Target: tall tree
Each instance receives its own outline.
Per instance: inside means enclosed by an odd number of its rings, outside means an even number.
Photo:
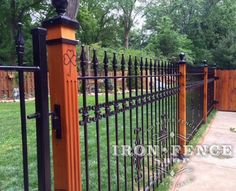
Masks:
[[[0,23],[1,32],[0,34],[5,36],[1,36],[0,45],[1,49],[4,49],[0,51],[2,59],[4,62],[8,62],[11,64],[15,64],[16,57],[15,52],[15,40],[17,28],[17,23],[20,22],[24,23],[27,26],[31,25],[32,21],[31,12],[37,9],[39,9],[40,4],[44,1],[40,0],[23,0],[19,1],[15,0],[6,0],[1,3],[0,11],[0,15],[2,15],[2,20]]]
[[[139,14],[141,14],[142,10],[142,1],[134,0],[118,0],[114,1],[114,6],[117,12],[113,13],[115,14],[119,13],[119,18],[122,24],[123,24],[124,32],[124,44],[125,48],[129,48],[129,37],[132,26],[133,27],[135,19],[136,19]]]

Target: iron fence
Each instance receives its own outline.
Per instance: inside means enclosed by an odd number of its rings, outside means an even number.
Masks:
[[[81,50],[78,79],[80,86],[79,102],[81,145],[82,190],[154,190],[168,174],[173,175],[172,167],[177,156],[172,147],[179,144],[178,126],[182,123],[179,119],[179,104],[180,82],[179,64],[135,57],[113,54],[110,61],[109,56],[105,51],[103,61],[98,60],[96,50],[93,51],[92,70],[88,72],[88,63],[84,46]],[[27,127],[27,119],[36,119],[38,182],[39,190],[51,190],[50,168],[49,114],[58,119],[55,113],[49,113],[48,102],[47,64],[46,43],[46,30],[38,28],[32,31],[33,39],[34,66],[23,66],[24,48],[23,35],[19,29],[17,41],[18,66],[0,66],[0,70],[18,72],[19,76],[20,103],[22,147],[24,183],[24,189],[29,190]],[[187,106],[186,110],[187,120],[187,142],[189,142],[200,126],[203,121],[204,77],[204,68],[187,65]],[[35,98],[36,113],[26,117],[25,91],[24,74],[28,72],[34,72]],[[208,114],[212,111],[214,104],[214,68],[209,68],[208,79]]]
[[[204,89],[204,67],[195,67],[188,65],[187,66],[187,98],[186,102],[187,102],[186,112],[187,118],[186,122],[187,134],[187,142],[189,142],[192,138],[202,123],[203,121],[203,109]]]
[[[103,62],[98,61],[95,50],[92,61],[93,67],[93,75],[88,75],[86,71],[87,63],[85,51],[83,46],[80,61],[81,76],[77,79],[79,79],[81,86],[80,112],[81,116],[80,124],[83,137],[81,137],[82,153],[82,164],[83,190],[141,190],[155,188],[170,171],[174,158],[171,152],[171,145],[177,144],[178,108],[178,100],[179,90],[178,77],[179,79],[178,65],[165,62],[134,58],[130,56],[126,62],[127,58],[123,54],[119,60],[115,53],[111,62],[108,59],[107,53],[105,52]],[[135,154],[135,147],[139,146],[158,145],[157,155],[142,155],[141,150],[137,150],[139,154]],[[122,155],[122,148],[123,144],[131,148],[131,155]],[[100,94],[98,84],[99,81],[104,81],[105,92]],[[104,71],[104,76],[98,76],[98,65],[103,65]],[[87,84],[94,84],[94,92],[88,93]],[[113,75],[108,77],[108,65],[112,66]],[[122,83],[121,91],[118,90],[117,85],[118,80]],[[114,145],[117,150],[114,155]],[[119,70],[121,75],[117,75]]]
[[[33,47],[34,61],[34,66],[24,66],[24,40],[22,31],[20,23],[16,40],[16,50],[17,56],[18,66],[0,66],[0,71],[10,71],[17,72],[19,77],[18,82],[19,91],[20,109],[21,135],[22,152],[23,180],[23,186],[25,191],[30,190],[29,165],[30,167],[29,160],[28,138],[27,131],[28,133],[27,119],[36,119],[36,129],[35,127],[36,135],[37,159],[37,168],[33,171],[37,171],[38,179],[38,185],[37,183],[38,190],[51,190],[50,159],[49,124],[48,94],[47,70],[46,37],[46,30],[39,28],[32,30]],[[32,72],[34,74],[35,98],[35,114],[27,116],[26,112],[25,89],[25,74]],[[17,180],[21,178],[16,177]],[[10,128],[15,128],[13,127],[7,127]]]
[[[204,66],[193,66],[187,65],[187,101],[187,105],[186,109],[187,109],[186,113],[187,117],[187,141],[189,144],[189,142],[197,131],[202,123],[203,123],[204,117]],[[207,113],[210,114],[210,112],[214,109],[215,99],[214,101],[215,83],[215,67],[208,67],[207,82],[208,87],[207,88]]]

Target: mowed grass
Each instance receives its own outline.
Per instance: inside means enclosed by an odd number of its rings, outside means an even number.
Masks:
[[[22,150],[20,116],[20,110],[19,103],[0,103],[0,190],[18,190],[23,190]],[[132,117],[130,117],[130,112],[126,111],[124,117],[122,112],[115,117],[115,115],[109,117],[109,134],[110,140],[109,144],[110,152],[110,156],[111,190],[116,190],[117,175],[118,175],[120,183],[120,190],[124,190],[125,181],[127,184],[128,190],[130,190],[132,182],[131,173],[131,157],[126,157],[126,169],[124,165],[124,157],[119,157],[119,174],[117,174],[116,166],[116,157],[113,155],[114,151],[113,145],[116,145],[116,137],[117,135],[118,145],[124,145],[124,137],[127,144],[131,144],[131,139],[134,146],[136,138],[134,133],[134,129],[141,126],[141,107],[138,108],[138,117],[136,114],[136,109],[132,109]],[[101,180],[101,186],[102,190],[107,190],[108,175],[107,171],[108,167],[107,142],[107,132],[106,119],[101,119],[97,128],[94,122],[88,124],[88,135],[87,133],[88,144],[89,178],[90,190],[97,190],[98,182],[98,175],[97,154],[98,154],[97,133],[98,129],[100,134],[99,139],[100,147],[100,166],[101,170],[100,174]],[[37,169],[35,121],[33,120],[27,120],[28,157],[29,163],[29,182],[30,190],[37,190]],[[152,144],[151,139],[153,134],[158,132],[157,128],[149,131],[149,128],[156,123],[155,116],[160,114],[155,113],[155,105],[154,104],[148,104],[148,114],[145,109],[147,109],[144,105],[144,119],[143,123],[145,144]],[[85,190],[85,164],[84,131],[84,127],[80,126],[81,148],[81,157],[83,190]],[[26,108],[27,114],[31,114],[35,112],[34,100],[26,103]],[[145,185],[149,176],[152,176],[152,170],[148,176],[147,171],[147,159],[145,156]],[[87,105],[94,105],[95,96],[87,96]],[[104,96],[99,96],[99,102],[104,102],[105,98]],[[133,177],[137,177],[137,172],[133,169]],[[160,186],[160,190],[167,190],[166,186]],[[114,100],[114,96],[109,96],[109,100]],[[82,103],[82,97],[80,97],[79,102],[80,106]],[[152,167],[152,162],[150,158],[149,163],[151,169]],[[134,185],[137,190],[137,184],[134,180]],[[126,180],[124,175],[126,170],[127,175]],[[118,125],[114,125],[116,120]],[[116,127],[118,132],[116,136]],[[117,97],[120,99],[121,95]],[[151,117],[153,121],[151,124]],[[141,189],[142,187],[142,180],[141,182]],[[126,132],[124,134],[124,128]],[[123,124],[123,119],[125,120]]]
[[[20,117],[20,109],[19,103],[0,103],[0,190],[19,190],[23,190],[23,175],[22,152],[21,130]],[[37,190],[37,179],[36,142],[35,120],[31,120],[26,122],[28,123],[27,129],[28,149],[29,171],[30,186],[30,190]],[[34,108],[34,102],[27,102],[27,113],[30,114],[34,113],[35,109]]]

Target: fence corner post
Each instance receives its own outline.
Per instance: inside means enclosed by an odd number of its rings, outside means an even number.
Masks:
[[[54,190],[78,191],[82,191],[81,177],[80,154],[80,136],[78,118],[78,76],[76,58],[76,45],[79,43],[76,40],[76,31],[79,27],[79,23],[76,21],[69,18],[65,14],[68,3],[63,0],[55,0],[51,2],[59,15],[43,22],[43,27],[48,29],[47,30],[48,62],[50,94],[52,117],[52,127],[53,131],[52,135],[54,180]]]
[[[186,146],[187,142],[186,135],[187,130],[186,127],[186,101],[187,103],[186,96],[186,66],[185,55],[186,54],[182,53],[180,55],[180,61],[178,62],[179,68],[179,74],[180,72],[179,81],[180,90],[179,97],[179,118],[178,135],[178,139],[179,145],[181,148],[179,155],[181,156],[185,155],[186,151]]]
[[[204,123],[207,123],[208,109],[208,67],[207,62],[208,61],[204,60],[204,93],[203,108],[203,117]]]

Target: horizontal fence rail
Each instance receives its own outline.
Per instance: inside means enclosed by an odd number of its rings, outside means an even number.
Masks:
[[[81,75],[79,79],[81,86],[80,112],[81,116],[80,120],[81,132],[83,136],[81,144],[85,146],[82,148],[83,190],[141,190],[155,188],[170,171],[170,168],[173,164],[174,157],[171,152],[171,145],[177,144],[178,109],[178,96],[179,92],[178,79],[179,75],[178,70],[178,66],[170,63],[129,57],[128,60],[122,55],[118,65],[118,56],[114,53],[112,61],[108,60],[108,56],[105,51],[103,62],[98,61],[95,50],[91,66],[89,66],[85,56],[85,51],[83,47],[80,62],[80,71]],[[159,146],[157,155],[150,155],[139,156],[134,154],[134,148],[141,145],[144,146]],[[121,148],[125,145],[131,149],[131,156],[122,156]],[[104,76],[98,76],[98,65],[103,66]],[[88,76],[87,67],[92,67],[92,75]],[[114,156],[114,146],[116,146],[118,154]],[[101,90],[103,87],[99,86],[99,81],[103,83],[104,87],[104,91]],[[119,91],[118,89],[118,81],[122,83]],[[112,70],[108,71],[109,66],[112,66]],[[107,74],[112,72],[112,77]],[[92,92],[87,91],[92,89]]]

